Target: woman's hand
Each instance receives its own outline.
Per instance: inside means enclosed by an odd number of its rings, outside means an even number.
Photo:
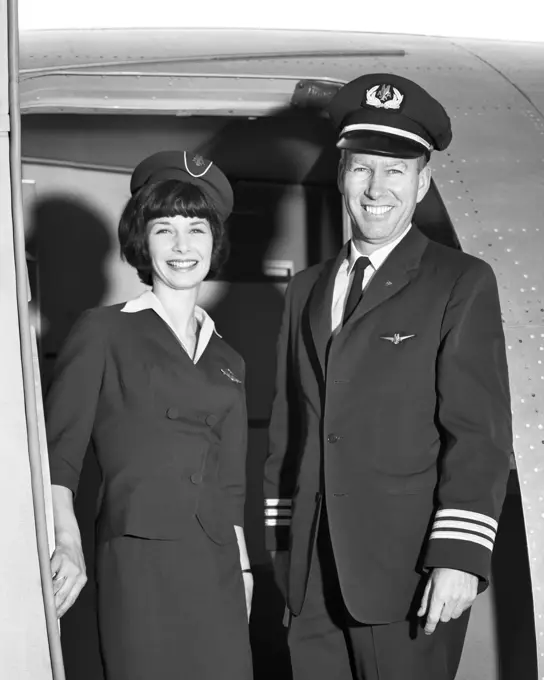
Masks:
[[[244,571],[243,576],[245,596],[248,621],[249,621],[251,612],[251,608],[253,595],[254,584],[253,573]]]
[[[87,580],[84,558],[81,546],[78,542],[67,539],[62,541],[57,541],[57,545],[50,562],[52,574],[56,609],[58,618],[62,617],[75,602]]]

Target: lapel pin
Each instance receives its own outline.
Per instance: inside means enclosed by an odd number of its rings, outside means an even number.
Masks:
[[[389,341],[395,345],[397,345],[403,342],[408,339],[415,337],[415,334],[405,335],[404,336],[399,334],[400,333],[396,333],[392,335],[394,336],[380,336],[380,340],[381,339]]]
[[[390,286],[392,285],[392,281],[389,280],[385,282],[385,286]]]
[[[227,368],[228,369],[221,368],[221,372],[232,381],[241,385],[242,381],[237,378],[232,372],[231,370]]]

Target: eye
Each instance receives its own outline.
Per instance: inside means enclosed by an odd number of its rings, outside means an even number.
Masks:
[[[403,174],[403,171],[401,169],[397,168],[391,168],[388,170],[388,174],[393,175],[399,175]]]
[[[161,226],[155,230],[155,234],[167,234],[171,233],[171,230],[167,227]]]
[[[370,172],[368,167],[362,166],[354,166],[350,169],[352,173],[361,174],[367,174]]]
[[[204,228],[195,226],[191,228],[190,233],[193,233],[202,234],[206,233]]]

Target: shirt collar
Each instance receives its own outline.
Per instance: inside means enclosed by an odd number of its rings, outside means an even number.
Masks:
[[[164,307],[156,295],[151,291],[146,291],[136,298],[128,301],[120,311],[127,313],[134,313],[149,309],[154,310],[160,318],[162,318],[172,329],[172,325]],[[213,320],[205,310],[197,305],[195,308],[195,315],[197,322],[201,328],[200,335],[210,336],[214,333],[221,337],[217,331]]]
[[[408,233],[412,225],[410,224],[404,232],[393,241],[375,251],[367,256],[374,270],[377,270],[384,262],[393,250]],[[364,256],[357,250],[354,244],[353,239],[350,242],[349,252],[348,256],[344,262],[347,269],[347,274],[350,275],[357,259]]]

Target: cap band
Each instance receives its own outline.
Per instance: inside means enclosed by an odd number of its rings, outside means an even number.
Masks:
[[[344,136],[346,133],[354,131],[366,131],[379,132],[406,138],[423,145],[430,153],[434,147],[424,139],[418,135],[398,128],[376,124],[359,123],[346,126],[341,130],[340,137]]]

